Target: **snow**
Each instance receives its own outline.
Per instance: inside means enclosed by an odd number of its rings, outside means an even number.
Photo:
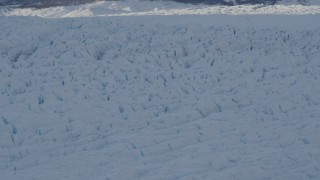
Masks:
[[[224,179],[320,179],[320,111],[320,18],[319,11],[306,15],[202,15],[164,16],[156,15],[124,16],[104,17],[77,17],[90,13],[84,8],[91,5],[73,7],[59,7],[63,9],[84,7],[75,14],[73,10],[60,14],[50,10],[30,10],[30,14],[24,13],[25,9],[17,9],[9,12],[21,12],[20,16],[12,16],[5,10],[0,19],[1,28],[0,39],[0,169],[1,179],[75,179],[79,180],[90,179]],[[133,11],[135,7],[128,6],[125,11]],[[289,12],[294,14],[299,8]],[[64,18],[74,16],[78,18]]]

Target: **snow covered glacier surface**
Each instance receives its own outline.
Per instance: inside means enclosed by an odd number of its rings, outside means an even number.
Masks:
[[[320,60],[320,36],[319,15],[307,16],[218,16],[159,16],[51,19],[32,17],[0,17],[1,30],[0,37],[0,169],[1,179],[75,179],[107,179],[111,180],[134,179],[305,179],[320,179]]]

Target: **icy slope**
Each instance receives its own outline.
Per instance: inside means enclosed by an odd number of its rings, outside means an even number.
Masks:
[[[165,16],[58,19],[47,19],[31,17],[0,17],[0,169],[1,179],[53,179],[107,179],[111,180],[136,179],[320,179],[320,173],[320,120],[320,60],[320,36],[319,15],[309,16]]]

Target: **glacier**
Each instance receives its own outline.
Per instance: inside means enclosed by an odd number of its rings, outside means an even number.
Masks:
[[[4,11],[0,18],[0,167],[1,179],[27,180],[32,179],[72,179],[76,180],[95,179],[119,180],[126,179],[186,179],[320,179],[320,78],[320,14],[292,15],[166,15],[150,15],[99,17],[75,17],[65,12],[66,18],[51,18],[59,16],[52,9],[43,16],[37,10],[15,9],[21,16]],[[39,13],[32,17],[26,13]],[[80,10],[72,15],[82,15]],[[76,7],[80,9],[90,5]]]

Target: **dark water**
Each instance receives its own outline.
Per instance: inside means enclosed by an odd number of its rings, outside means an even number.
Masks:
[[[57,6],[75,5],[99,1],[107,1],[105,0],[0,0],[0,6],[14,5],[17,7],[26,7],[43,8]],[[184,3],[198,4],[202,3],[207,4],[231,5],[235,5],[225,0],[164,0],[167,1],[174,1]],[[263,3],[264,4],[275,4],[275,3],[280,0],[236,0],[236,4],[259,4]],[[304,0],[299,0],[302,1],[306,1]]]

